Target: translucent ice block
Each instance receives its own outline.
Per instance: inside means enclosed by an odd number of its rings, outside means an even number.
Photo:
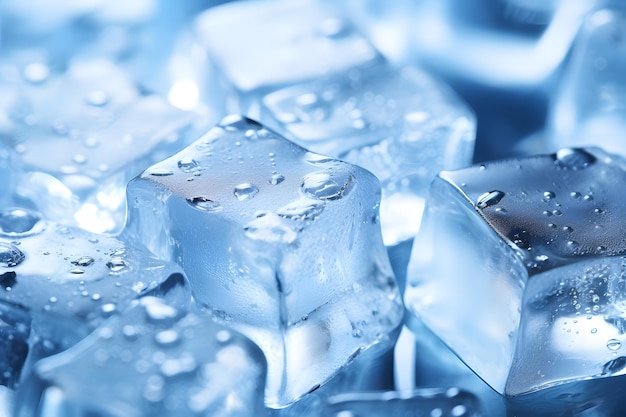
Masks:
[[[246,338],[215,323],[208,316],[184,312],[156,297],[142,297],[127,313],[106,322],[94,333],[71,349],[37,363],[34,373],[18,391],[16,401],[16,415],[20,417],[84,417],[97,415],[114,417],[139,416],[212,416],[235,417],[260,416],[264,414],[263,395],[266,366],[263,356],[259,349]]]
[[[626,155],[626,81],[623,76],[626,71],[626,16],[621,11],[602,9],[589,16],[585,22],[574,45],[573,56],[567,67],[558,93],[553,102],[550,123],[552,143],[557,147],[568,146],[599,146],[609,151]]]
[[[109,232],[119,230],[125,219],[125,186],[127,181],[146,167],[183,147],[194,117],[189,113],[174,109],[158,96],[141,93],[124,72],[109,61],[75,61],[63,75],[53,75],[50,68],[41,63],[31,63],[23,68],[24,81],[4,87],[15,93],[5,108],[0,110],[10,118],[11,128],[7,136],[13,148],[11,168],[15,175],[14,193],[21,202],[31,204],[47,217],[66,224],[73,224],[94,232]]]
[[[85,336],[106,318],[127,308],[131,301],[139,296],[149,294],[173,297],[172,301],[184,305],[189,302],[188,291],[183,275],[178,266],[161,261],[142,248],[129,246],[117,239],[63,226],[41,219],[36,213],[16,208],[0,210],[0,317],[3,323],[0,343],[11,345],[11,349],[3,349],[0,362],[5,361],[12,365],[3,367],[5,373],[2,381],[9,385],[16,380],[25,360],[27,369],[36,360],[67,348]]]
[[[382,241],[378,222],[379,184],[373,175],[359,167],[309,152],[266,129],[256,121],[230,115],[200,139],[179,153],[151,167],[128,184],[129,218],[125,232],[128,239],[137,239],[159,256],[179,263],[188,275],[195,298],[215,315],[256,342],[268,358],[267,403],[273,406],[286,405],[323,383],[361,351],[385,339],[401,320],[402,308],[397,288]]]
[[[481,413],[477,398],[471,393],[454,388],[444,389],[432,388],[428,389],[424,388],[405,392],[369,392],[340,394],[330,398],[321,415],[328,417],[370,417],[405,416],[473,417],[479,417]]]
[[[457,171],[444,172],[433,182],[422,229],[414,247],[407,277],[406,304],[480,376],[496,390],[511,396],[530,392],[570,381],[611,376],[623,372],[625,362],[621,352],[624,341],[624,280],[626,276],[624,259],[626,223],[622,219],[624,199],[620,189],[626,178],[626,165],[622,159],[598,149],[566,149],[553,154],[500,161]]]
[[[272,92],[264,97],[261,112],[261,120],[293,141],[313,151],[337,157],[365,168],[376,175],[382,185],[381,223],[385,244],[393,245],[413,237],[418,230],[428,186],[438,172],[445,169],[455,169],[469,165],[472,161],[475,133],[475,121],[472,113],[448,87],[415,67],[406,67],[400,70],[381,64],[365,70],[353,69],[349,73],[299,84]]]
[[[220,79],[222,91],[226,92],[229,103],[227,110],[231,112],[248,112],[251,104],[249,99],[262,88],[279,86],[299,81],[309,80],[335,73],[340,73],[355,67],[365,66],[382,59],[380,55],[354,27],[327,4],[313,0],[297,0],[293,1],[244,1],[231,3],[210,9],[198,17],[195,27],[197,42],[206,52],[207,59],[212,65],[215,77]]]

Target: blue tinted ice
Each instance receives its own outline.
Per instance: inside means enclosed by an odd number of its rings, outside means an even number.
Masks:
[[[313,0],[286,1],[247,1],[235,2],[209,9],[197,18],[195,26],[197,41],[206,52],[208,61],[212,64],[215,77],[219,79],[229,95],[229,112],[246,112],[250,104],[248,100],[254,92],[264,87],[279,86],[299,81],[308,80],[370,64],[382,58],[369,43],[347,20],[336,14],[330,5]]]
[[[155,297],[148,296],[142,298],[127,312],[106,322],[90,336],[69,350],[41,361],[36,365],[33,375],[25,381],[18,391],[16,401],[17,415],[22,417],[111,416],[203,416],[250,417],[264,415],[263,392],[266,368],[265,361],[259,349],[246,338],[215,323],[205,315],[186,312]]]
[[[5,362],[3,382],[10,385],[19,375],[19,371],[28,353],[27,364],[67,348],[85,336],[106,318],[127,308],[132,300],[142,295],[149,294],[176,297],[172,300],[182,305],[187,303],[185,280],[178,266],[160,261],[144,249],[129,246],[115,238],[89,233],[82,230],[63,226],[41,219],[37,213],[15,208],[0,210],[0,317],[3,322],[1,343],[11,345],[11,350],[3,349],[0,362]]]
[[[456,171],[444,172],[434,181],[419,237],[414,246],[407,279],[406,304],[480,376],[499,392],[514,396],[570,381],[611,376],[622,373],[625,363],[622,345],[626,341],[624,320],[625,244],[626,223],[622,219],[624,200],[620,188],[626,179],[626,166],[620,158],[596,149],[565,149],[552,154],[501,161]]]
[[[379,184],[373,175],[359,167],[306,151],[253,121],[230,115],[200,139],[179,153],[149,168],[128,185],[129,219],[125,233],[129,239],[137,239],[161,257],[179,262],[189,277],[196,300],[222,320],[252,339],[261,347],[268,359],[267,403],[273,406],[288,404],[326,381],[361,351],[383,340],[400,323],[402,308],[398,291],[382,241],[378,222]]]
[[[552,141],[556,146],[600,146],[611,152],[626,155],[626,81],[623,76],[626,71],[626,18],[622,12],[609,9],[601,9],[587,18],[574,45],[573,55],[561,84],[559,93],[554,100],[550,122]]]
[[[118,230],[124,222],[125,214],[124,192],[127,181],[147,166],[182,148],[193,119],[191,114],[175,109],[158,96],[142,93],[125,72],[110,61],[75,61],[64,74],[55,74],[44,64],[35,62],[23,67],[20,81],[6,88],[13,99],[0,111],[6,115],[9,124],[7,140],[12,147],[11,171],[15,178],[14,192],[20,201],[32,205],[47,217],[66,224],[74,224],[91,231],[101,232]]]
[[[436,174],[443,169],[454,169],[469,165],[472,159],[475,133],[475,121],[472,113],[447,86],[414,67],[394,69],[386,65],[378,65],[365,70],[354,69],[345,74],[299,84],[272,92],[263,98],[261,113],[263,121],[297,143],[313,151],[337,157],[365,168],[376,175],[382,185],[381,223],[385,244],[392,245],[413,237],[418,230],[428,186]]]
[[[446,389],[431,388],[427,389],[423,388],[412,391],[404,392],[369,392],[340,394],[330,398],[321,415],[327,417],[376,417],[399,416],[457,417],[479,417],[481,413],[477,398],[471,393],[454,388]]]

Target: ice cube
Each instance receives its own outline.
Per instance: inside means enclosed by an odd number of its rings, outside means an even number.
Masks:
[[[263,2],[249,1],[235,2],[209,9],[197,18],[195,29],[197,42],[206,52],[207,58],[214,68],[209,72],[222,83],[214,88],[223,89],[229,101],[227,111],[247,113],[250,105],[249,99],[262,88],[282,85],[342,72],[357,67],[369,65],[382,59],[380,55],[358,31],[329,5],[314,0],[268,1]]]
[[[12,129],[8,135],[13,149],[11,167],[16,181],[14,191],[21,203],[26,201],[47,217],[66,224],[73,224],[94,232],[112,232],[121,228],[125,218],[125,186],[127,181],[146,167],[183,147],[194,118],[192,114],[174,109],[156,95],[142,94],[125,73],[109,61],[75,61],[63,75],[54,75],[44,63],[31,63],[23,69],[24,82],[15,86],[20,92],[11,103],[11,108],[2,110],[11,116]]]
[[[597,149],[564,148],[551,155],[540,155],[496,162],[441,174],[433,183],[420,235],[414,245],[407,278],[406,306],[417,315],[479,375],[498,392],[513,396],[576,380],[607,377],[621,373],[626,363],[621,353],[624,329],[625,234],[626,224],[621,218],[624,200],[618,189],[626,179],[626,164],[621,158]]]
[[[558,94],[554,100],[550,117],[552,143],[558,147],[569,146],[600,146],[608,151],[626,155],[626,144],[623,139],[626,132],[626,84],[623,75],[626,70],[626,17],[619,11],[608,9],[601,9],[587,18],[574,45],[572,58],[568,65]]]
[[[12,366],[2,367],[6,372],[2,381],[9,385],[15,381],[24,362],[27,369],[38,359],[65,349],[84,337],[111,314],[125,310],[133,299],[146,294],[168,296],[174,302],[185,305],[190,301],[184,276],[178,266],[161,261],[140,247],[132,247],[113,237],[93,234],[80,229],[63,226],[43,219],[36,213],[22,209],[14,208],[0,211],[0,311],[2,343],[12,345],[11,350],[4,350],[0,361],[12,362]]]
[[[177,154],[151,167],[128,184],[129,219],[124,233],[127,239],[137,239],[159,256],[179,262],[189,278],[196,300],[224,321],[249,337],[261,347],[268,359],[267,403],[272,406],[286,405],[322,384],[361,351],[381,341],[401,321],[402,307],[397,288],[382,241],[378,222],[379,184],[373,175],[359,167],[306,151],[252,120],[230,115],[204,136]]]
[[[378,177],[382,185],[381,223],[385,245],[394,245],[411,238],[417,233],[429,184],[439,171],[467,166],[472,162],[475,133],[475,121],[472,113],[447,86],[415,67],[392,68],[385,63],[365,70],[353,69],[349,73],[302,83],[274,91],[264,97],[260,116],[263,122],[297,143],[313,151],[334,156],[367,169]]]
[[[391,415],[457,417],[479,417],[481,413],[477,398],[471,393],[454,388],[445,389],[437,388],[424,388],[406,392],[365,392],[340,394],[330,398],[321,415],[329,417],[382,417]]]
[[[91,335],[69,350],[36,363],[34,374],[18,389],[16,401],[17,415],[54,417],[98,415],[117,416],[209,416],[239,417],[264,415],[263,390],[265,381],[266,363],[260,350],[246,338],[213,322],[208,316],[195,313],[187,313],[158,298],[147,296],[137,301],[133,307],[121,316],[110,319]]]

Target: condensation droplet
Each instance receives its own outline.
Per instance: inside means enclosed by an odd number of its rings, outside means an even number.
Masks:
[[[485,193],[479,196],[477,200],[476,205],[478,208],[482,209],[498,204],[505,195],[502,191],[497,190],[493,190]]]
[[[12,244],[0,242],[0,266],[5,267],[14,267],[20,264],[25,258],[25,254]]]
[[[95,260],[92,257],[88,256],[82,256],[70,262],[74,265],[76,266],[80,266],[84,267],[89,266],[93,264]]]
[[[555,155],[555,160],[558,165],[567,168],[576,170],[580,169],[584,169],[595,162],[596,158],[592,155],[584,150],[579,148],[564,148],[557,151]]]
[[[271,176],[269,182],[272,185],[277,185],[281,183],[285,180],[285,177],[283,175],[279,174],[276,173]]]
[[[194,171],[198,166],[198,162],[195,160],[191,158],[184,158],[178,161],[178,168],[182,171],[186,173],[189,173]]]
[[[148,173],[153,176],[162,177],[169,176],[173,175],[173,172],[170,170],[162,169],[159,169],[151,171]]]
[[[350,191],[354,178],[350,173],[343,171],[337,173],[333,173],[329,171],[317,171],[304,176],[301,183],[301,191],[306,195],[313,198],[321,200],[336,200],[341,198]]]
[[[101,107],[106,106],[109,102],[109,95],[105,91],[99,90],[94,90],[89,92],[85,99],[86,103],[92,106],[97,107]]]
[[[188,204],[194,208],[201,211],[212,212],[217,212],[223,210],[223,207],[217,202],[209,199],[205,197],[194,197],[187,200]]]
[[[614,351],[618,350],[621,348],[622,344],[619,340],[615,339],[612,339],[608,340],[606,345],[609,350]]]
[[[0,235],[12,237],[24,236],[38,233],[44,230],[45,226],[38,214],[24,209],[8,209],[0,211]]]
[[[237,200],[242,201],[251,199],[258,194],[259,191],[258,187],[253,184],[249,183],[244,183],[238,185],[234,188],[233,193]]]
[[[120,258],[112,258],[106,265],[109,269],[112,272],[116,273],[120,272],[124,270],[128,267],[126,261]]]

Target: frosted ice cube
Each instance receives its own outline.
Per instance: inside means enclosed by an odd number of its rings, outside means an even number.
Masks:
[[[205,416],[243,417],[264,415],[263,394],[266,366],[261,350],[246,338],[213,322],[209,317],[195,313],[188,313],[157,298],[148,296],[140,299],[135,306],[121,316],[110,319],[91,335],[69,350],[36,363],[34,374],[18,389],[16,401],[17,415],[59,417],[96,415],[119,416]]]
[[[570,381],[611,376],[622,372],[626,362],[620,353],[624,342],[624,284],[626,277],[624,236],[626,225],[621,219],[624,203],[619,187],[626,179],[626,164],[618,157],[597,149],[566,149],[553,154],[506,160],[456,171],[444,172],[433,182],[422,229],[414,245],[407,278],[406,304],[483,379],[499,392],[512,396],[527,393]]]
[[[93,234],[82,230],[59,225],[42,219],[35,212],[14,208],[0,211],[0,316],[4,325],[2,329],[11,333],[2,343],[21,344],[28,337],[28,358],[22,357],[22,362],[12,368],[18,372],[23,360],[27,360],[27,368],[36,360],[67,348],[85,336],[106,318],[127,308],[133,299],[148,294],[167,296],[182,306],[189,302],[188,289],[179,267],[159,260],[142,248],[129,246],[116,238]],[[22,350],[18,345],[13,351],[6,351],[6,355],[16,355]],[[13,380],[17,375],[8,375],[8,379]]]
[[[445,389],[435,388],[423,388],[405,392],[371,392],[349,393],[340,394],[330,398],[321,415],[329,417],[383,417],[391,415],[457,417],[477,417],[481,415],[478,399],[471,393],[454,388]]]
[[[126,239],[137,239],[161,257],[179,262],[188,276],[196,299],[224,321],[249,337],[261,347],[268,359],[267,403],[273,406],[286,405],[323,383],[361,351],[381,341],[401,321],[402,307],[397,288],[382,241],[378,222],[379,184],[374,176],[357,166],[311,153],[268,130],[256,122],[239,116],[229,116],[200,139],[179,153],[151,167],[128,184],[129,218],[125,232]]]
[[[438,172],[445,169],[454,169],[469,165],[472,161],[475,133],[475,122],[473,114],[447,86],[414,67],[394,69],[386,65],[379,65],[366,70],[353,69],[349,73],[299,84],[274,91],[264,97],[261,118],[263,122],[297,143],[313,151],[337,157],[365,168],[377,176],[382,185],[381,222],[385,244],[393,245],[413,237],[417,233],[429,184]]]
[[[147,166],[182,148],[194,118],[191,114],[174,109],[158,96],[142,94],[123,71],[108,61],[78,61],[73,63],[65,74],[56,76],[42,63],[31,63],[23,69],[24,82],[14,87],[20,91],[12,102],[12,107],[3,110],[10,115],[12,128],[8,135],[13,149],[11,168],[15,176],[15,194],[23,201],[27,201],[47,217],[66,224],[74,224],[93,232],[110,232],[120,229],[125,217],[125,205],[124,194],[127,181]]]
[[[311,0],[286,1],[249,1],[235,2],[209,9],[198,17],[195,26],[197,42],[206,52],[207,58],[213,67],[214,76],[219,79],[223,88],[231,101],[228,108],[230,112],[247,112],[250,103],[247,101],[255,91],[265,87],[278,86],[345,71],[351,68],[368,65],[383,59],[363,36],[344,18],[336,13],[330,5]]]
[[[626,143],[624,139],[626,132],[626,82],[623,77],[626,70],[626,18],[623,13],[608,9],[601,9],[587,18],[574,45],[572,58],[567,67],[560,89],[553,102],[550,123],[552,143],[558,147],[569,146],[600,146],[608,151],[626,155]]]

